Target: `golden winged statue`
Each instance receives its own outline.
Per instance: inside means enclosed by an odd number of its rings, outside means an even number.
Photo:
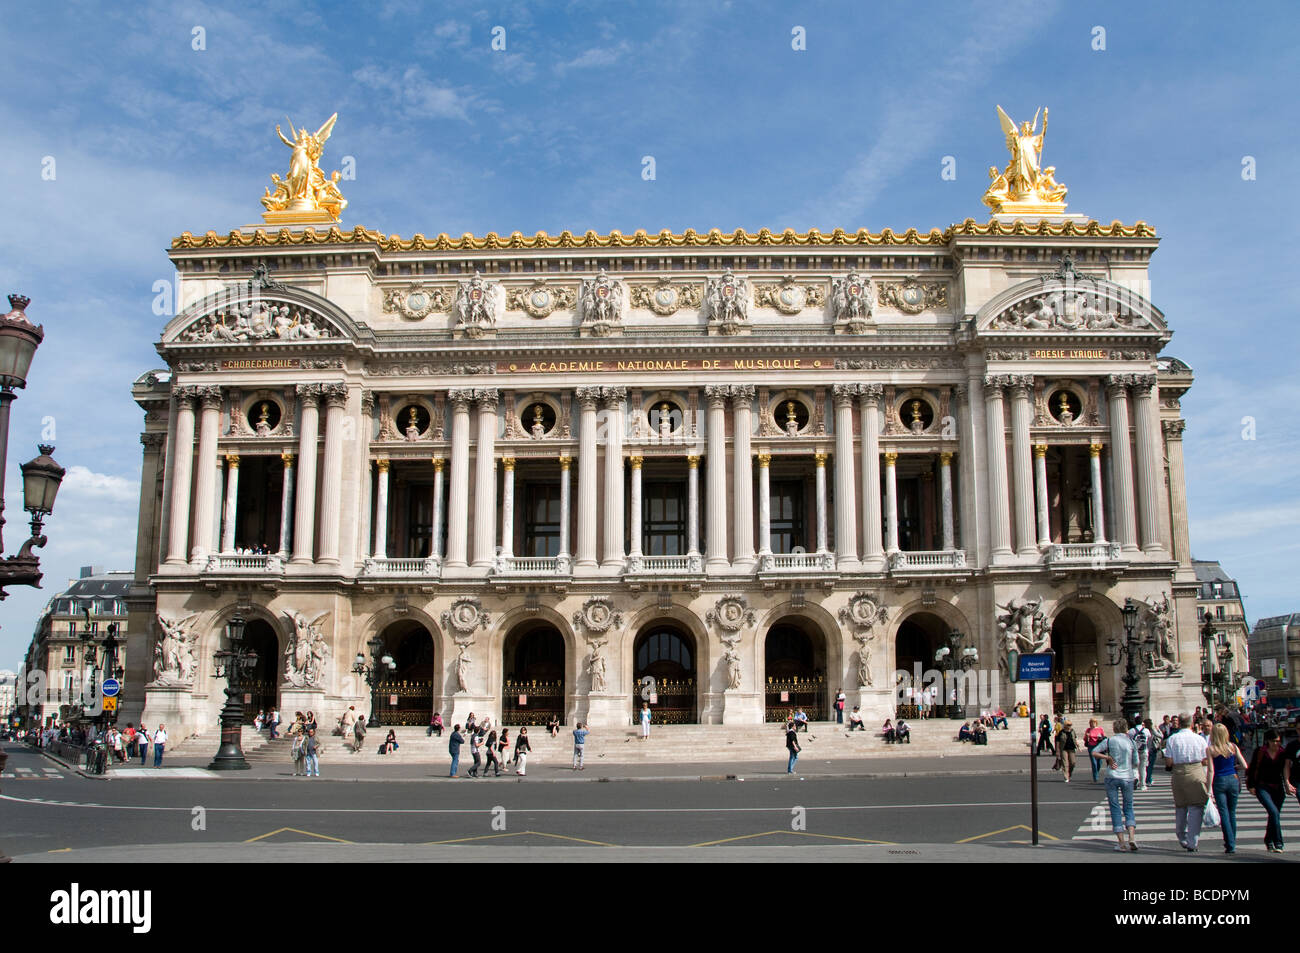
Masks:
[[[1068,189],[1057,184],[1054,177],[1055,166],[1042,167],[1041,159],[1049,112],[1046,107],[1035,113],[1033,121],[1016,124],[999,105],[997,110],[1011,160],[1001,173],[995,166],[989,168],[990,184],[982,200],[996,213],[1007,214],[1033,213],[1044,214],[1062,214],[1066,207],[1064,199]],[[1042,128],[1038,128],[1040,112],[1042,117]]]
[[[336,112],[313,134],[306,129],[294,129],[291,120],[289,126],[293,139],[286,138],[278,124],[275,129],[282,142],[291,149],[289,172],[284,178],[272,173],[271,178],[276,190],[266,189],[261,201],[266,210],[263,217],[268,223],[281,224],[292,222],[336,222],[347,204],[338,187],[340,173],[336,169],[328,179],[317,164],[337,119]]]

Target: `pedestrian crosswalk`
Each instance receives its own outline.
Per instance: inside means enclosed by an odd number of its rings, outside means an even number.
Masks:
[[[63,779],[65,775],[55,768],[45,768],[38,771],[34,769],[20,767],[0,774],[0,779],[26,780],[47,779]]]
[[[1168,844],[1177,846],[1175,812],[1168,773],[1157,771],[1147,791],[1136,790],[1134,794],[1134,811],[1136,823],[1136,837],[1139,844]],[[1263,848],[1267,817],[1266,811],[1256,798],[1248,793],[1243,785],[1237,807],[1237,846],[1242,849]],[[1108,803],[1099,784],[1100,800],[1072,838],[1076,841],[1114,842]],[[1300,850],[1300,815],[1293,798],[1282,809],[1284,842]],[[1200,843],[1202,849],[1222,848],[1222,832],[1220,827],[1202,829]],[[1087,785],[1086,775],[1076,775],[1076,779]]]

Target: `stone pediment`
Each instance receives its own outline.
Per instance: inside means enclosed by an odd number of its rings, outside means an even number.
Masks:
[[[283,342],[303,343],[354,340],[358,337],[358,326],[334,302],[306,290],[271,282],[260,284],[254,281],[238,283],[206,297],[183,310],[163,331],[162,345],[194,345],[213,344],[231,346],[250,344],[262,347]]]
[[[1056,273],[1020,283],[996,296],[981,308],[974,318],[975,329],[978,334],[992,337],[1034,335],[1070,337],[1124,337],[1138,335],[1167,339],[1170,335],[1163,314],[1144,296],[1111,280],[1079,274],[1067,261]]]

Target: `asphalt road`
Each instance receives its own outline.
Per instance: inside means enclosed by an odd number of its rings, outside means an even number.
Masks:
[[[166,776],[105,780],[84,778],[21,746],[8,746],[10,775],[0,785],[0,850],[18,860],[96,859],[115,847],[117,857],[145,859],[135,852],[144,845],[170,845],[163,853],[172,860],[253,858],[264,848],[337,845],[402,845],[435,848],[545,848],[551,856],[566,848],[691,848],[761,858],[767,848],[854,848],[853,859],[977,857],[976,849],[1028,841],[1029,781],[1026,775],[858,777],[739,773],[735,780],[635,779],[603,782],[566,772],[562,781],[538,777],[448,781],[434,778],[371,783],[228,775],[204,779]],[[1072,840],[1104,800],[1102,787],[1088,783],[1067,785],[1047,774],[1041,789],[1040,824],[1044,844],[1078,859],[1116,859],[1108,844]],[[1152,845],[1142,859],[1185,859],[1176,846]],[[1233,861],[1279,860],[1259,849],[1239,852]],[[1209,832],[1206,843],[1217,850],[1218,832]]]

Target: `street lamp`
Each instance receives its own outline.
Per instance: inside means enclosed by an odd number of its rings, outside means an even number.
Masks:
[[[384,651],[384,642],[378,635],[367,641],[372,665],[366,665],[366,656],[358,651],[352,667],[353,673],[362,677],[371,690],[371,698],[370,727],[379,727],[382,723],[380,716],[382,708],[378,690],[383,683],[396,668],[395,660]]]
[[[227,622],[226,631],[230,650],[219,650],[214,653],[215,677],[225,677],[227,681],[225,689],[226,701],[220,716],[221,730],[221,745],[208,770],[244,770],[250,767],[244,757],[241,745],[243,710],[242,679],[256,667],[258,659],[257,652],[244,646],[245,620],[237,613]]]
[[[1122,660],[1127,659],[1125,672],[1121,679],[1125,687],[1121,702],[1122,712],[1131,725],[1135,725],[1140,721],[1142,712],[1145,707],[1145,699],[1138,689],[1138,663],[1145,657],[1142,652],[1144,645],[1149,652],[1155,651],[1154,638],[1148,638],[1144,644],[1135,634],[1140,609],[1133,599],[1127,597],[1121,612],[1126,636],[1124,643],[1119,643],[1113,636],[1107,641],[1108,663],[1112,666],[1118,666]]]
[[[65,472],[51,457],[53,446],[41,445],[38,458],[22,466],[25,508],[32,516],[31,535],[17,554],[0,560],[0,600],[7,595],[5,588],[14,585],[39,586],[42,575],[38,559],[31,550],[44,546],[47,541],[41,530],[44,518],[52,512],[56,493]],[[24,388],[32,359],[43,338],[43,328],[32,324],[25,315],[25,308],[31,301],[18,293],[9,296],[11,311],[0,317],[0,552],[3,552],[2,530],[4,522],[3,475],[6,471],[10,405],[16,396],[14,390]]]
[[[946,697],[955,698],[953,702],[947,705],[949,719],[959,719],[963,717],[964,708],[955,699],[957,688],[955,674],[957,670],[968,671],[979,663],[979,654],[976,646],[962,646],[963,634],[955,629],[950,631],[947,640],[947,645],[942,646],[935,652],[934,662],[945,674],[945,685],[952,683],[951,694],[945,686]]]

